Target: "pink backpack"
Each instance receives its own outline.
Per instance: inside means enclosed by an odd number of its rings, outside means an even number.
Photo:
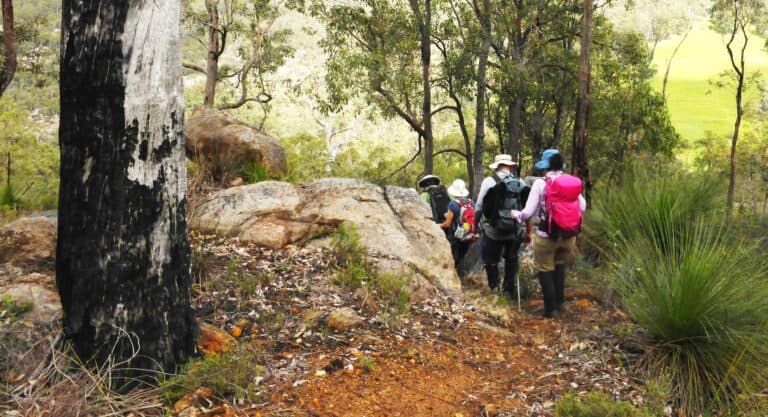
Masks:
[[[579,178],[568,174],[562,174],[558,176],[546,178],[545,198],[546,226],[546,231],[549,236],[555,238],[568,238],[576,235],[580,232],[583,216],[579,206],[579,197],[583,188],[583,183]]]

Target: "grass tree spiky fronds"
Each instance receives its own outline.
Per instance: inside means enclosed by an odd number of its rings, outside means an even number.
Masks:
[[[666,374],[673,379],[673,396],[685,410],[694,414],[733,406],[768,385],[768,303],[768,261],[756,246],[736,238],[723,227],[712,226],[711,222],[698,218],[658,229],[658,234],[635,238],[624,243],[616,263],[614,278],[625,308],[631,318],[647,331],[652,340],[643,362],[650,374]]]
[[[663,249],[669,249],[672,242],[665,242],[659,239],[675,238],[677,234],[668,232],[686,228],[688,223],[697,218],[717,219],[726,205],[721,181],[700,174],[682,172],[659,174],[635,167],[630,169],[625,180],[620,186],[606,188],[597,192],[593,209],[588,212],[589,219],[585,224],[593,243],[609,257],[617,256],[622,252],[621,247],[631,243],[636,239],[656,238]]]

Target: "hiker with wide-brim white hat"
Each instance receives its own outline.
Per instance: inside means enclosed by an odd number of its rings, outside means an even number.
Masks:
[[[508,218],[511,208],[522,208],[522,199],[526,189],[526,184],[514,175],[513,171],[517,166],[511,155],[505,154],[495,155],[494,161],[487,167],[494,170],[494,174],[485,178],[481,184],[475,208],[476,223],[482,224],[481,255],[486,273],[489,287],[492,291],[497,289],[500,283],[499,268],[498,264],[503,257],[505,263],[504,272],[503,291],[506,295],[513,298],[518,295],[516,278],[519,267],[518,253],[526,235],[526,229],[519,226],[515,219]]]
[[[456,179],[447,190],[451,200],[448,205],[445,215],[445,221],[439,225],[445,231],[450,244],[455,266],[458,266],[461,261],[466,254],[471,244],[479,237],[478,230],[474,223],[474,202],[469,198],[469,192],[464,181],[460,179]]]

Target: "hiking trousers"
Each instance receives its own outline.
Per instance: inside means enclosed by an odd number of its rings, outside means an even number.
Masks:
[[[456,269],[457,268],[469,249],[471,242],[466,241],[454,240],[456,239],[450,241],[450,243],[452,254],[454,261]]]
[[[493,290],[498,286],[500,280],[498,274],[498,264],[502,257],[505,261],[504,276],[504,290],[510,294],[514,294],[515,284],[515,280],[519,267],[519,262],[518,253],[522,243],[521,239],[517,238],[502,240],[493,239],[484,234],[481,241],[481,257],[486,269],[490,289]]]
[[[534,251],[534,263],[537,270],[543,272],[550,272],[555,270],[556,265],[568,265],[572,264],[576,253],[576,236],[565,239],[551,239],[535,235],[533,243]]]

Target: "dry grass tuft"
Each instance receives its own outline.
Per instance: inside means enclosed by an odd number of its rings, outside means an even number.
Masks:
[[[19,349],[24,344],[16,342],[11,349],[4,345],[4,358],[22,358],[18,360],[8,360],[0,371],[0,410],[12,411],[21,416],[49,416],[53,417],[78,416],[128,416],[137,417],[162,416],[166,414],[166,407],[156,388],[143,386],[124,393],[118,392],[113,385],[113,376],[126,369],[126,363],[111,363],[99,369],[88,367],[77,357],[69,344],[64,340],[63,333],[59,330],[40,340],[23,351],[8,351],[14,349]]]

